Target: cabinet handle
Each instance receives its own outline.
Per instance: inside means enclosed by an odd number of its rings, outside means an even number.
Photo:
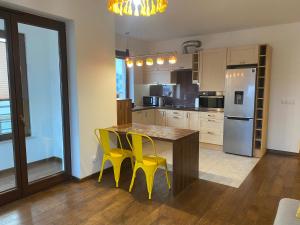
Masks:
[[[216,122],[216,120],[214,120],[208,119],[208,122]]]
[[[187,113],[187,119],[189,119],[190,115],[189,114],[191,113]]]
[[[209,114],[208,113],[208,117],[215,117],[215,115]]]
[[[212,132],[207,132],[207,134],[214,135],[214,133]]]
[[[179,119],[179,117],[173,116],[174,119]]]

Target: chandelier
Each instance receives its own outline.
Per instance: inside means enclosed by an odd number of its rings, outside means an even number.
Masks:
[[[123,15],[132,16],[151,16],[156,14],[165,12],[168,6],[168,0],[108,0],[108,4],[107,6],[109,11],[116,14],[123,16]]]

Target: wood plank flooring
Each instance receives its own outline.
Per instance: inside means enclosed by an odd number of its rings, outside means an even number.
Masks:
[[[155,181],[153,196],[153,201],[148,201],[145,180],[142,172],[139,171],[132,195],[127,190],[129,186],[131,171],[124,169],[122,171],[119,189],[114,188],[114,182],[112,173],[106,173],[103,177],[103,182],[99,185],[96,179],[90,179],[80,183],[68,182],[7,205],[0,208],[0,225],[32,224],[53,225],[93,224],[97,225],[106,224],[154,225],[158,224],[169,225],[187,225],[191,224],[208,225],[272,225],[274,220],[279,200],[284,197],[300,199],[300,162],[299,158],[268,154],[260,161],[241,186],[237,189],[202,180],[196,181],[177,197],[173,198],[167,188],[163,171],[158,171]]]

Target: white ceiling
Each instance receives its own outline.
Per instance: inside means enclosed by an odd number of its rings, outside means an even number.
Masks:
[[[152,41],[164,40],[174,38],[197,35],[230,31],[234,30],[279,24],[282,24],[300,21],[300,0],[169,0],[169,6],[166,13],[149,17],[136,17],[116,16],[116,32],[121,35],[130,32],[129,36],[143,40]]]

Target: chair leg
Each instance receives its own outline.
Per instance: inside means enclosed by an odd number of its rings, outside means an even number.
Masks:
[[[165,172],[167,184],[169,189],[171,189],[171,186],[168,173],[167,164],[166,162],[165,167]]]
[[[99,176],[98,181],[100,183],[102,178],[104,167],[106,161],[105,157],[103,157],[102,162],[102,163]]]
[[[150,171],[149,170],[146,174],[147,189],[148,189],[149,200],[151,200],[152,196],[153,185],[154,179],[154,172]]]
[[[114,163],[113,168],[114,172],[114,176],[116,184],[117,189],[119,186],[120,173],[121,167],[121,163]]]
[[[129,192],[131,192],[133,187],[136,176],[136,172],[138,168],[137,169],[137,165],[135,165],[133,171],[133,173],[130,185]]]

